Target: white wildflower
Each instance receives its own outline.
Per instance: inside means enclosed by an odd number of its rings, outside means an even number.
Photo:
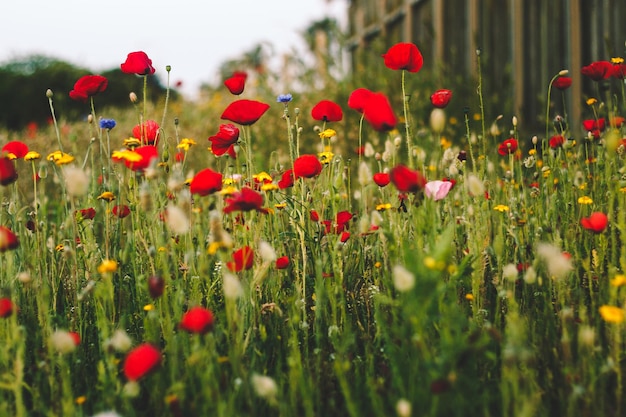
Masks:
[[[395,265],[392,270],[392,276],[394,285],[397,290],[401,292],[406,292],[410,290],[414,287],[415,283],[415,276],[409,271],[401,265]]]
[[[543,260],[546,265],[548,273],[552,278],[559,279],[564,277],[574,269],[570,258],[565,255],[559,247],[548,243],[539,243],[537,246],[537,255]]]
[[[179,235],[184,234],[188,232],[190,228],[190,222],[187,216],[183,210],[177,206],[171,205],[167,207],[166,214],[166,223],[169,229],[174,233]]]
[[[64,177],[65,181],[66,191],[68,195],[74,197],[78,197],[86,194],[89,188],[89,183],[90,181],[88,175],[81,169],[77,167],[73,166],[66,166],[63,170]]]
[[[223,289],[225,298],[229,300],[235,300],[243,295],[243,288],[237,276],[234,275],[228,272],[224,272],[223,277]]]

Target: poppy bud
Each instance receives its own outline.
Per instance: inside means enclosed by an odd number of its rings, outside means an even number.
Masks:
[[[148,278],[148,288],[150,295],[153,299],[159,298],[163,294],[165,286],[165,282],[163,278],[159,276],[152,276]]]

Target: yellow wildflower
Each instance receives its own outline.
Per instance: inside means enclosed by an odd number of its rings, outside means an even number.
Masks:
[[[597,103],[597,99],[593,98],[590,98],[586,100],[586,104],[589,106],[591,106]]]
[[[376,268],[380,268],[382,267],[382,263],[380,261],[376,261],[378,262],[375,262],[374,267]]]
[[[24,156],[24,160],[26,161],[30,161],[39,159],[41,156],[38,152],[34,151],[30,151]]]
[[[177,146],[178,149],[183,149],[184,151],[188,151],[191,146],[196,145],[196,143],[193,139],[189,138],[183,138],[179,144]]]
[[[392,208],[392,205],[389,203],[387,203],[377,204],[376,209],[378,211],[383,211],[388,210]]]
[[[610,323],[614,323],[618,324],[623,322],[625,318],[625,310],[619,307],[607,305],[602,305],[604,306],[599,307],[599,312],[603,320]]]
[[[75,158],[71,155],[68,154],[61,151],[56,151],[48,155],[46,159],[53,162],[57,165],[61,165],[68,164],[74,161]]]
[[[117,261],[109,259],[106,259],[102,261],[102,262],[98,267],[97,269],[100,274],[111,273],[115,272],[117,269]]]
[[[323,139],[329,139],[337,135],[336,131],[332,129],[325,129],[325,130],[319,133],[320,138]]]
[[[473,301],[474,299],[474,298],[473,294],[469,293],[465,295],[465,299],[469,301]]]
[[[274,191],[279,189],[279,187],[277,184],[271,183],[266,183],[261,186],[261,190],[264,191]]]
[[[458,119],[456,117],[452,116],[449,119],[449,124],[452,125],[456,125],[458,123]]]
[[[124,138],[123,145],[126,147],[130,149],[133,149],[140,146],[142,144],[141,143],[140,139],[132,137],[129,138],[125,139]]]
[[[530,149],[528,153],[531,156],[536,154],[537,153],[536,149]]]
[[[59,252],[63,251],[64,249],[64,245],[62,244],[58,244],[55,248],[56,251]]]
[[[287,205],[287,203],[278,203],[280,204],[275,204],[274,207],[279,210],[280,210],[284,209]]]
[[[593,201],[590,197],[586,196],[582,196],[578,198],[578,203],[582,205],[589,205],[593,203]]]
[[[480,113],[474,113],[473,116],[473,120],[475,121],[479,121],[481,120],[481,116]]]
[[[219,191],[220,194],[223,195],[229,196],[237,192],[238,190],[234,186],[230,186],[230,185],[226,187]]]
[[[105,200],[109,202],[113,201],[115,199],[115,195],[111,192],[110,191],[106,191],[101,194],[101,195],[96,198]]]
[[[620,64],[624,63],[624,58],[620,57],[615,57],[611,58],[611,63],[616,64]]]
[[[610,281],[610,285],[616,287],[618,287],[626,285],[626,275],[622,274],[618,274]]]
[[[126,149],[124,150],[113,151],[112,156],[113,159],[118,160],[124,160],[130,162],[138,162],[142,160],[142,156],[138,153],[134,151]]]
[[[153,308],[155,308],[153,304],[146,304],[145,306],[144,304],[143,310],[146,311],[151,311],[155,309]]]
[[[80,396],[75,399],[75,403],[78,405],[82,405],[83,404],[87,401],[87,397],[83,395],[84,396]]]
[[[271,182],[272,180],[272,178],[267,172],[263,171],[258,174],[254,174],[253,177],[253,179],[257,182],[261,183],[266,182]]]
[[[443,149],[448,149],[452,146],[452,142],[444,137],[441,137],[440,141],[440,145],[442,148]]]
[[[329,151],[325,151],[325,152],[318,153],[318,157],[320,158],[320,162],[323,164],[329,164],[334,156],[334,154],[333,153]]]
[[[10,160],[14,160],[18,158],[17,157],[15,154],[11,152],[6,152],[4,156],[8,159]]]
[[[508,206],[500,204],[499,204],[494,207],[494,210],[498,211],[502,213],[503,212],[507,212],[511,209]]]
[[[618,190],[622,193],[626,193],[626,187],[622,187]]]

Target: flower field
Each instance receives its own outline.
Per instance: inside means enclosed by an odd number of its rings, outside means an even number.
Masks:
[[[279,91],[272,97],[247,97],[247,73],[237,71],[223,85],[229,103],[217,113],[203,113],[220,127],[191,138],[184,115],[172,117],[167,98],[158,109],[147,104],[147,79],[159,71],[145,52],[131,52],[119,68],[144,82],[142,91],[130,92],[131,111],[100,115],[98,96],[107,92],[108,80],[101,75],[86,75],[64,91],[41,92],[51,109],[51,125],[29,140],[14,133],[1,133],[0,185],[0,416],[401,416],[620,416],[626,413],[625,371],[626,255],[621,236],[626,232],[626,188],[625,65],[619,57],[556,73],[546,89],[545,132],[528,137],[515,115],[486,115],[481,103],[475,115],[466,110],[452,129],[448,105],[458,98],[443,84],[430,93],[429,114],[416,114],[408,82],[420,77],[424,57],[415,44],[398,43],[380,57],[391,78],[400,82],[384,94],[359,85],[344,103],[325,97],[300,103],[298,95]],[[573,77],[583,77],[598,87],[595,97],[585,97],[587,120],[568,120],[564,102]],[[67,126],[56,119],[55,98],[59,93],[83,103],[90,114],[86,121]]]

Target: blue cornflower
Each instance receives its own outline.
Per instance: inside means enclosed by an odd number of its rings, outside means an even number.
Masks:
[[[114,128],[116,125],[116,121],[113,119],[101,119],[99,123],[101,129],[106,129],[110,130]]]
[[[292,101],[292,94],[279,94],[277,98],[277,102],[282,103],[287,103],[291,101]]]

